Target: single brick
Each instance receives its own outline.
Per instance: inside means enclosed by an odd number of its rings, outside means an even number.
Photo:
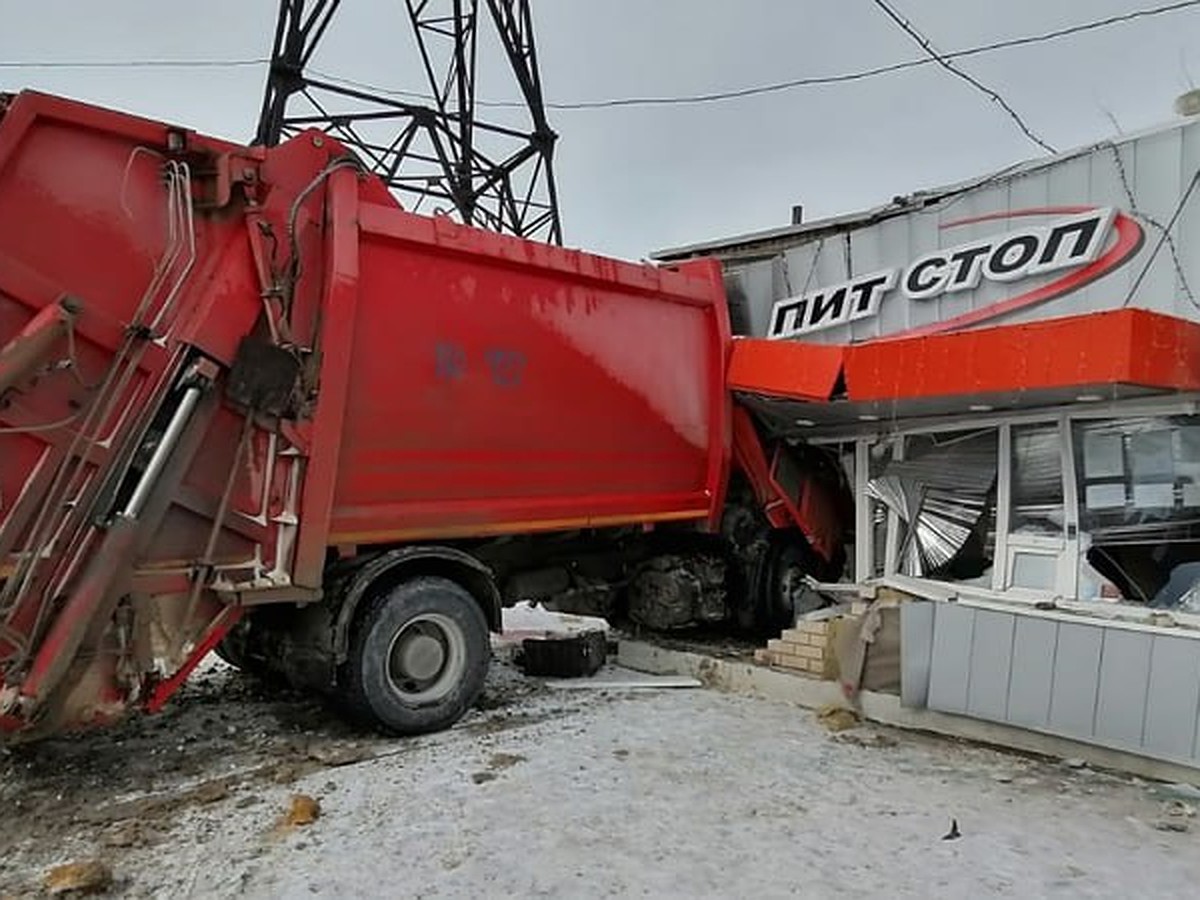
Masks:
[[[821,647],[807,646],[797,648],[800,656],[810,659],[818,660],[822,660],[826,657],[825,649]]]
[[[801,622],[799,626],[799,630],[810,635],[825,635],[829,633],[830,627],[830,623],[827,619],[823,621]]]

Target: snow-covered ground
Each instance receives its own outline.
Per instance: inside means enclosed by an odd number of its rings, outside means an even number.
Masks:
[[[351,734],[310,701],[266,695],[236,674],[217,670],[182,699],[172,719],[78,742],[59,742],[9,757],[0,790],[10,824],[3,838],[0,894],[36,887],[50,863],[107,856],[123,894],[136,897],[812,897],[950,897],[997,896],[1196,897],[1200,883],[1200,821],[1157,787],[1130,779],[911,734],[864,727],[830,735],[808,710],[762,700],[689,689],[630,693],[547,690],[501,665],[495,672],[483,708],[450,732],[408,741],[388,741]],[[312,825],[282,830],[278,822],[296,792],[317,798],[323,815]],[[956,818],[962,837],[942,840]]]

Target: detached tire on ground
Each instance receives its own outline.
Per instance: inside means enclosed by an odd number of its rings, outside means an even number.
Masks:
[[[474,704],[483,687],[491,656],[489,628],[482,610],[469,592],[451,580],[424,576],[403,583],[368,600],[356,615],[347,659],[339,679],[342,694],[352,713],[363,723],[395,735],[412,735],[442,730],[454,724]]]

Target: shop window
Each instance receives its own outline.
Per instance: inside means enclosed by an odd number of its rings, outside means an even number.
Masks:
[[[897,571],[909,575],[965,580],[983,577],[991,566],[994,543],[994,511],[998,448],[998,433],[995,429],[906,437],[902,454],[884,444],[875,449],[868,488],[876,534],[887,531],[883,542],[877,536],[876,555],[877,572],[887,556],[878,545],[892,543]],[[890,512],[895,528],[886,528]]]
[[[1194,416],[1160,417],[1114,420],[1079,421],[1073,425],[1080,499],[1080,529],[1087,545],[1086,562],[1118,587],[1125,599],[1157,607],[1178,607],[1191,592],[1195,562],[1200,559],[1200,426]]]
[[[1011,430],[1011,493],[1010,534],[1057,535],[1062,533],[1064,522],[1064,500],[1062,466],[1062,444],[1058,424],[1014,425]]]
[[[1122,420],[1081,421],[1074,424],[1082,526],[1097,543],[1151,542],[1196,539],[1200,534],[1200,427],[1192,417],[1160,417]]]

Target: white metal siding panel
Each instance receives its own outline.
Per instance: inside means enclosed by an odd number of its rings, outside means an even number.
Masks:
[[[913,708],[924,708],[928,702],[936,604],[927,602],[907,602],[901,605],[901,701],[903,706]]]
[[[967,707],[967,713],[980,718],[1003,721],[1006,715],[1010,680],[1015,622],[1015,615],[984,610],[977,610],[975,616],[970,666],[969,693]]]
[[[973,625],[976,610],[951,604],[939,604],[935,616],[929,694],[929,708],[948,712],[965,713],[967,709]]]
[[[1050,701],[1057,641],[1057,623],[1043,619],[1017,616],[1013,644],[1013,656],[1008,703],[1007,718],[1012,724],[1043,730],[1049,723]]]
[[[869,273],[886,268],[890,265],[887,243],[888,231],[881,227],[854,230],[849,234],[850,242],[850,252],[854,273]],[[838,340],[859,342],[880,336],[882,324],[888,312],[881,308],[880,315],[851,323],[849,332],[845,329],[837,329],[841,336]]]
[[[1103,632],[1101,627],[1059,622],[1049,720],[1050,728],[1058,732],[1083,738],[1093,736]]]
[[[762,261],[739,266],[735,269],[740,278],[746,297],[749,326],[753,334],[760,335],[766,334],[770,324],[771,302],[763,302],[762,297],[770,298],[776,296],[773,286],[773,264],[769,261]]]
[[[1183,637],[1084,621],[1070,621],[945,603],[917,603],[902,619],[902,703],[919,707],[924,666],[928,667],[927,705],[931,709],[1014,725],[1185,764],[1200,764],[1200,636]],[[932,611],[932,642],[926,618],[914,614],[923,607]]]
[[[1094,735],[1099,739],[1135,751],[1141,750],[1143,742],[1143,729],[1150,675],[1150,663],[1152,648],[1155,638],[1150,634],[1106,627],[1104,633]]]
[[[1197,243],[1200,239],[1200,186],[1197,186],[1176,225],[1175,234],[1176,243],[1180,250],[1181,266],[1193,299],[1200,301],[1200,252],[1197,248]],[[1186,190],[1200,168],[1200,128],[1193,127],[1181,130],[1181,161],[1179,175],[1181,190]],[[1179,298],[1184,312],[1180,314],[1190,318],[1200,318],[1200,312],[1195,309],[1186,295]]]
[[[1135,167],[1133,176],[1138,206],[1165,227],[1182,193],[1180,181],[1180,163],[1182,148],[1180,132],[1175,130],[1145,138],[1135,143]],[[1194,315],[1195,309],[1182,304],[1172,256],[1168,247],[1164,247],[1153,262],[1130,305],[1148,309],[1156,309],[1180,316]],[[1161,234],[1156,228],[1144,222],[1148,250],[1142,254],[1148,262]],[[1140,257],[1127,275],[1133,280],[1145,266]]]
[[[1149,753],[1179,760],[1200,759],[1197,754],[1196,734],[1200,699],[1200,641],[1166,636],[1156,636],[1152,648],[1144,730],[1144,748]]]

